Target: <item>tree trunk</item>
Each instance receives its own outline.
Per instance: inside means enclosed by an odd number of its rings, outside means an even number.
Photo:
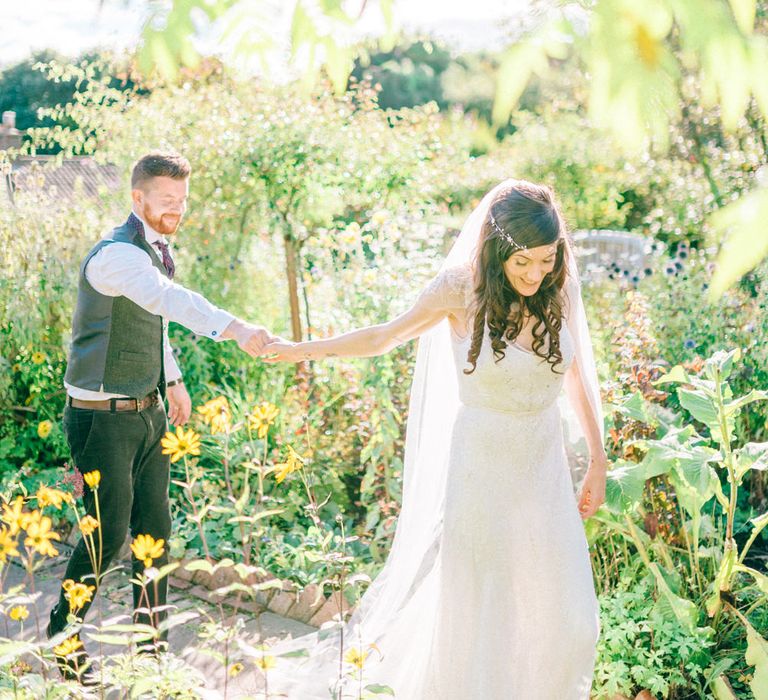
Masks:
[[[302,334],[301,319],[297,281],[298,267],[298,259],[299,253],[297,244],[294,238],[288,234],[284,236],[286,270],[286,274],[288,283],[289,301],[291,316],[291,323],[293,342],[299,342],[302,340]]]

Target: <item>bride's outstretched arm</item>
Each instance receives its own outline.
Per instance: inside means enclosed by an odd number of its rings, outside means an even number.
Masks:
[[[431,295],[422,294],[408,311],[387,322],[354,330],[325,339],[295,343],[283,340],[266,344],[263,350],[265,362],[296,362],[306,360],[314,360],[332,357],[369,357],[381,355],[404,343],[417,337],[442,320],[449,313],[447,309],[437,307]]]

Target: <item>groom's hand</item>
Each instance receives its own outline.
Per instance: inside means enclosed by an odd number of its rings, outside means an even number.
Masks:
[[[235,319],[227,326],[222,335],[223,338],[227,338],[234,339],[242,350],[253,357],[258,357],[261,353],[265,345],[273,339],[273,336],[263,327],[248,323]]]
[[[183,383],[180,383],[166,388],[166,394],[168,401],[168,418],[170,423],[175,426],[183,425],[189,420],[191,413],[192,405],[190,397]]]

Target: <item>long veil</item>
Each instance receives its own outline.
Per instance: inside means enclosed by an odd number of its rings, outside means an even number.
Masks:
[[[390,553],[382,570],[371,583],[347,623],[277,643],[268,653],[277,658],[277,666],[269,671],[269,687],[294,700],[313,700],[358,697],[359,676],[362,672],[362,685],[379,684],[390,686],[398,699],[419,700],[419,686],[428,657],[437,606],[440,544],[450,429],[459,406],[458,385],[447,318],[420,336],[411,390],[405,442],[402,505]],[[572,247],[566,235],[568,266],[566,320],[575,345],[577,365],[602,435],[603,425],[598,380],[585,312],[581,298],[578,272]],[[469,215],[440,270],[473,260],[489,207],[499,193],[518,181],[508,178],[491,189]],[[560,397],[561,410],[571,415],[569,441],[576,442],[581,435],[572,410]],[[342,659],[345,654],[353,649],[366,657],[360,669]],[[287,657],[281,655],[306,648],[307,656]]]

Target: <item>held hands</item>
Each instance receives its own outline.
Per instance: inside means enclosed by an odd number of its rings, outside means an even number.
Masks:
[[[229,324],[221,336],[227,339],[234,339],[242,350],[253,357],[258,357],[262,354],[264,346],[273,340],[279,340],[276,336],[271,335],[265,328],[235,319]]]
[[[276,338],[263,347],[262,360],[267,363],[288,362],[299,362],[306,359],[305,354],[301,347],[301,343],[292,342],[282,338]]]
[[[579,513],[584,521],[594,515],[601,504],[605,501],[607,457],[604,451],[600,451],[597,455],[591,456],[589,465],[581,487],[578,502]]]

